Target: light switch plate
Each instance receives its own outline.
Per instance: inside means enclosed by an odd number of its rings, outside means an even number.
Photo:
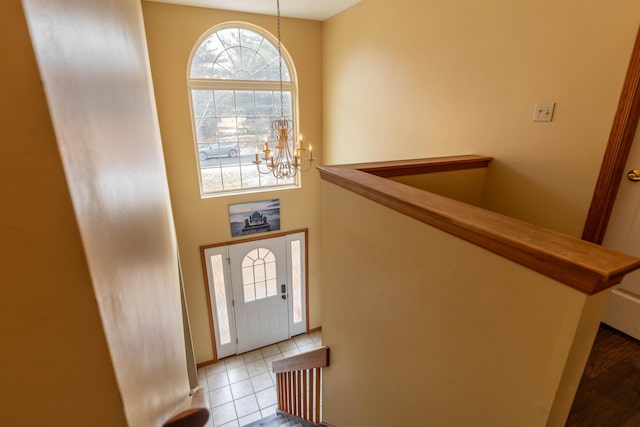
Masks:
[[[555,103],[536,103],[535,108],[534,114],[533,121],[540,122],[550,122],[552,121],[555,105]]]

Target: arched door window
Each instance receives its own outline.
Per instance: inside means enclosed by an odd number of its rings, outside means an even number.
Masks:
[[[245,303],[277,295],[278,291],[277,288],[276,259],[273,253],[265,248],[259,248],[251,251],[245,256],[242,262],[242,276],[244,300]]]
[[[282,48],[282,64],[278,57],[277,41],[267,32],[257,27],[244,23],[228,23],[213,28],[198,41],[190,58],[188,80],[194,135],[202,197],[298,186],[298,177],[284,180],[278,179],[271,175],[261,175],[253,162],[256,153],[263,149],[265,141],[273,144],[275,140],[271,130],[271,122],[282,115],[294,123],[294,135],[297,134],[296,102],[297,102],[295,71],[286,49]],[[280,72],[284,81],[280,92]]]

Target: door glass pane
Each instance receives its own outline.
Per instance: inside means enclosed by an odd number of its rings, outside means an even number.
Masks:
[[[302,320],[302,274],[301,257],[300,240],[291,241],[291,260],[292,282],[293,313],[293,323],[300,323]]]
[[[272,279],[267,282],[267,295],[268,297],[273,296],[277,294],[277,281],[276,279]]]
[[[270,279],[268,281],[267,292],[267,296],[272,296],[277,294],[276,271],[276,266],[275,262],[265,264],[266,270],[266,277]]]
[[[253,268],[251,265],[250,267],[246,267],[242,269],[243,279],[243,284],[249,284],[254,282]]]
[[[242,262],[242,275],[244,295],[244,301],[248,302],[261,299],[272,296],[277,294],[276,260],[274,254],[266,248],[259,248],[251,251],[245,256]]]
[[[260,282],[265,280],[265,274],[264,261],[262,260],[257,260],[254,264],[254,268],[255,280],[256,282]]]
[[[222,257],[219,253],[218,255],[211,256],[211,261],[214,290],[214,295],[216,304],[217,322],[220,337],[220,344],[227,344],[231,342],[227,302],[225,286],[225,282]]]
[[[255,283],[256,295],[256,299],[262,299],[266,297],[266,283],[263,281],[259,281]]]
[[[252,284],[243,286],[244,294],[244,298],[245,302],[250,302],[255,300],[255,288],[253,284],[252,282]]]

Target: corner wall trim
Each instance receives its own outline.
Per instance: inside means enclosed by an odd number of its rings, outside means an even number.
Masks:
[[[619,188],[640,117],[640,26],[639,28],[613,124],[592,199],[582,236],[584,240],[599,244],[603,241]]]

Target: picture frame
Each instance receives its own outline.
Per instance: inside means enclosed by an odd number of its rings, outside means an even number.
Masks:
[[[238,237],[280,230],[280,199],[267,200],[236,204],[229,204],[229,212],[231,235],[233,237]]]

